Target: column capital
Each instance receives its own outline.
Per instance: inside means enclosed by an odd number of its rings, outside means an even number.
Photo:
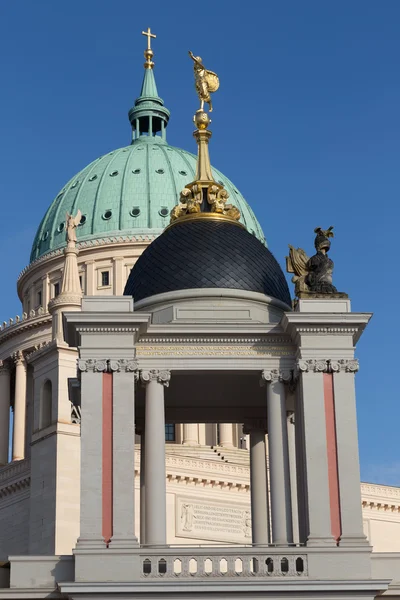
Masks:
[[[140,373],[140,379],[143,384],[146,384],[152,381],[155,381],[167,387],[169,386],[169,382],[171,377],[171,371],[167,370],[141,370]]]
[[[313,359],[299,360],[296,365],[296,373],[297,377],[301,373],[313,372],[316,373],[332,373],[339,372],[356,373],[359,369],[359,363],[357,359],[342,359],[334,360],[317,358],[319,359]]]
[[[77,364],[79,372],[102,372],[107,371],[107,359],[78,359]]]
[[[243,425],[243,431],[246,435],[251,433],[251,431],[258,430],[263,431],[267,434],[267,420],[265,419],[254,419],[250,418],[252,419],[246,419]]]
[[[108,362],[109,371],[114,372],[135,372],[138,368],[138,364],[136,360],[130,359],[110,359]]]
[[[12,354],[12,359],[14,360],[15,366],[23,365],[27,364],[25,362],[25,358],[23,353],[20,349]]]
[[[273,369],[271,370],[263,370],[261,373],[261,379],[260,384],[263,385],[266,383],[274,383],[278,382],[285,383],[289,384],[292,380],[293,375],[291,370],[285,370]]]

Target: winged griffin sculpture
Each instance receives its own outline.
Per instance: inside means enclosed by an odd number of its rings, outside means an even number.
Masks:
[[[286,257],[286,262],[287,272],[294,274],[292,281],[295,285],[295,292],[296,296],[311,294],[336,294],[337,290],[332,283],[332,275],[334,264],[332,260],[327,256],[331,243],[329,239],[334,237],[333,230],[333,225],[326,230],[318,227],[313,231],[317,234],[314,242],[316,254],[309,258],[304,250],[300,248],[295,249],[293,246],[289,245],[289,256]]]

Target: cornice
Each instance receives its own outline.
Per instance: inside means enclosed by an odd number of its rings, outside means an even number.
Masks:
[[[328,335],[339,336],[351,335],[355,344],[357,342],[366,326],[372,317],[372,313],[317,313],[295,312],[285,312],[281,320],[281,325],[285,333],[290,334],[293,340],[299,343],[299,339],[303,336],[324,336]]]

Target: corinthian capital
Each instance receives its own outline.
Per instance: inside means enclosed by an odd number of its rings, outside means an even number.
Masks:
[[[274,383],[278,381],[284,383],[290,383],[292,379],[292,372],[289,370],[283,370],[273,369],[271,370],[263,370],[261,374],[261,384],[263,385],[265,382],[270,383]]]
[[[140,372],[140,379],[142,383],[146,384],[152,381],[156,381],[158,383],[162,384],[167,387],[169,386],[169,382],[171,377],[171,372],[168,370],[144,370]]]
[[[25,359],[22,351],[19,350],[19,351],[14,352],[12,355],[13,361],[14,359],[15,366],[17,366],[25,364]]]

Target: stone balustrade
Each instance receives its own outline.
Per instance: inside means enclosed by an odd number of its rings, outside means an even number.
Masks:
[[[28,312],[30,313],[23,312],[22,316],[17,315],[15,318],[11,318],[7,321],[3,321],[0,330],[2,331],[8,328],[18,325],[19,323],[45,315],[46,313],[45,309],[41,306],[35,310],[33,309]]]
[[[177,548],[169,547],[160,554],[160,549],[147,549],[145,554],[141,553],[141,577],[145,579],[163,579],[190,578],[203,579],[216,577],[225,578],[293,578],[306,577],[308,574],[307,555],[299,552],[299,548],[286,548],[284,553],[281,548],[271,547],[261,552],[256,547],[196,548]]]

